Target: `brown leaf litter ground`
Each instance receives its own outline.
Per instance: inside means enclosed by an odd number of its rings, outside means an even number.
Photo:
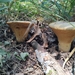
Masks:
[[[10,56],[9,60],[7,57],[5,60],[5,62],[1,62],[4,64],[0,67],[0,75],[45,75],[40,64],[37,60],[36,56],[35,51],[32,47],[30,43],[29,45],[26,41],[34,34],[33,29],[31,29],[28,36],[24,42],[18,43],[16,40],[15,36],[12,31],[6,23],[6,19],[1,17],[0,18],[0,49],[2,49],[8,52],[9,54],[10,52]],[[60,52],[58,48],[58,41],[56,35],[55,35],[47,24],[44,24],[44,31],[45,29],[44,34],[45,32],[47,37],[48,43],[48,48],[45,49],[59,62],[62,67],[64,60],[69,54],[69,52],[63,53]],[[74,71],[75,67],[74,62],[75,62],[74,58],[75,60],[75,54],[73,54],[69,61],[66,63],[65,68],[66,69],[68,69],[72,74],[73,75],[74,75]],[[22,53],[23,52],[28,52],[29,54],[28,58],[27,56],[25,61],[21,59],[14,54],[18,53],[17,54],[19,57],[21,52]],[[43,40],[41,39],[41,35],[40,35],[38,36],[37,36],[34,38],[38,43],[42,45],[43,44]],[[75,39],[72,43],[71,50],[75,47]]]

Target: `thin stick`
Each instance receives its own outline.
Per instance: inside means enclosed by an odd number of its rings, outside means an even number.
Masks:
[[[65,65],[70,58],[74,53],[75,52],[75,48],[74,48],[69,55],[65,60],[65,62],[63,63],[63,67],[64,69]]]

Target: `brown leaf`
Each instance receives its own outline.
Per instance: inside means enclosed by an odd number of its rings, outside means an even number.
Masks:
[[[34,27],[35,32],[34,35],[26,42],[31,42],[35,37],[41,33],[41,28],[40,30],[39,25],[34,24],[33,29]]]

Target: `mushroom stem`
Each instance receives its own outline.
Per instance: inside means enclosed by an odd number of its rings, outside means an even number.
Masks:
[[[59,50],[66,52],[70,50],[71,43],[67,43],[62,41],[59,41]]]

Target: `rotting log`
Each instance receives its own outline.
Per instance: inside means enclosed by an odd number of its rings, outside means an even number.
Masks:
[[[35,49],[37,60],[41,63],[43,70],[46,75],[71,75],[69,71],[68,70],[64,71],[66,70],[62,68],[64,67],[60,66],[60,64],[55,60],[56,59],[52,57],[45,49],[34,40],[31,42],[32,47]]]

